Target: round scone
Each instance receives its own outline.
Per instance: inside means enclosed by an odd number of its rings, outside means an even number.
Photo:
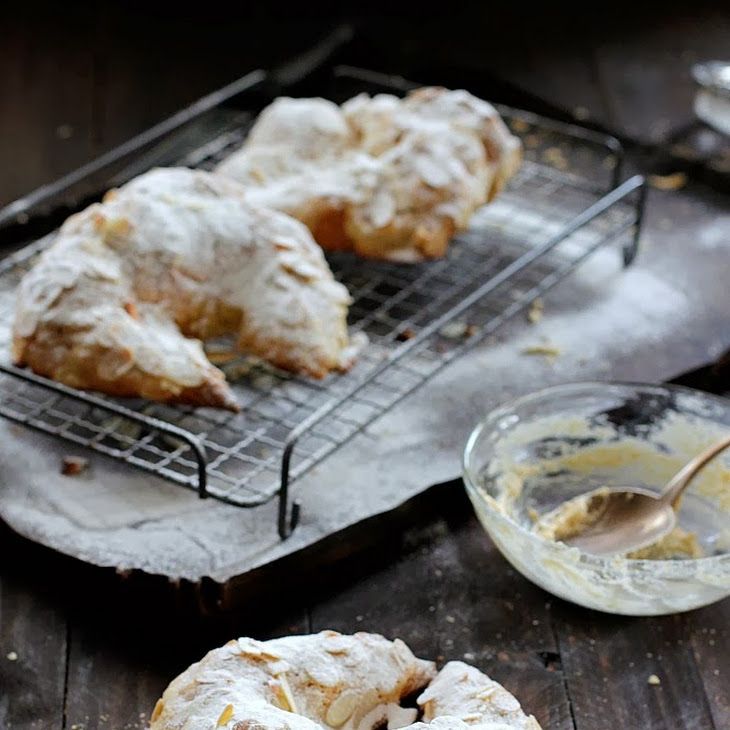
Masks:
[[[357,96],[340,107],[322,99],[278,99],[262,112],[244,145],[218,165],[217,172],[246,184],[251,201],[287,212],[303,221],[323,248],[352,250],[364,256],[402,261],[415,261],[442,256],[453,233],[466,228],[475,209],[492,199],[519,167],[522,148],[491,105],[465,92],[423,87],[402,99],[389,95]]]
[[[345,288],[335,281],[319,247],[303,224],[277,211],[259,209],[246,202],[240,185],[207,172],[173,168],[154,170],[139,177],[65,222],[53,243],[19,285],[13,333],[14,362],[73,387],[92,389],[119,396],[139,396],[159,401],[238,408],[222,373],[206,359],[200,340],[233,334],[240,352],[252,354],[285,369],[318,377],[346,365],[348,342],[346,319],[349,297]]]
[[[437,675],[434,663],[416,658],[401,640],[390,641],[381,636],[363,632],[348,636],[330,630],[318,634],[288,637],[262,642],[242,637],[210,652],[171,683],[152,712],[150,730],[208,730],[216,727],[231,730],[316,730],[320,728],[352,730],[371,730],[386,723],[390,730],[401,728],[425,730],[432,725],[441,730],[465,730],[466,726],[483,730],[541,730],[533,717],[524,715],[515,697],[477,670],[460,662],[450,662]],[[423,722],[417,722],[419,711],[416,707],[402,707],[399,702],[425,688],[416,701],[422,710]]]

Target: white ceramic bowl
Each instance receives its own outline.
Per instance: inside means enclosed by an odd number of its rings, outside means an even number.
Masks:
[[[659,615],[697,608],[730,595],[730,453],[717,458],[690,486],[681,507],[679,524],[696,533],[707,557],[677,560],[633,560],[622,557],[599,557],[539,536],[531,529],[535,512],[541,515],[565,500],[600,486],[640,485],[657,491],[684,462],[730,430],[730,401],[681,387],[618,383],[581,383],[552,387],[518,399],[491,412],[472,432],[464,452],[464,481],[479,520],[505,557],[526,577],[553,594],[586,607],[624,615]]]

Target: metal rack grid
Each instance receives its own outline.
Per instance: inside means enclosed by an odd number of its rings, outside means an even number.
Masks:
[[[635,177],[604,195],[585,179],[544,163],[547,150],[562,150],[557,158],[566,161],[586,152],[584,135],[528,114],[515,114],[512,127],[525,136],[545,133],[538,145],[526,145],[530,158],[498,199],[478,213],[469,231],[457,237],[443,260],[414,265],[368,262],[343,254],[329,257],[335,277],[346,285],[354,299],[350,312],[350,330],[368,337],[352,372],[315,381],[280,372],[242,357],[223,366],[243,409],[240,414],[138,401],[119,401],[74,390],[7,365],[14,288],[37,254],[50,242],[44,239],[0,263],[0,414],[122,460],[223,501],[246,508],[260,505],[279,495],[279,533],[285,538],[298,522],[298,504],[289,504],[289,484],[470,347],[485,338],[555,284],[598,248],[620,240],[627,265],[635,254],[643,197],[642,180]],[[244,139],[246,129],[238,127],[203,143],[180,159],[180,163],[208,168]],[[615,141],[605,138],[604,153],[618,175]],[[363,83],[362,73],[349,76]]]

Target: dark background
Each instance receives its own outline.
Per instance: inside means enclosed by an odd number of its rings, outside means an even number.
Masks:
[[[576,115],[583,122],[604,127],[624,138],[650,144],[665,143],[691,122],[693,89],[688,70],[693,61],[730,55],[730,10],[725,3],[618,3],[584,3],[575,8],[569,3],[383,3],[203,3],[165,2],[85,3],[6,3],[0,12],[0,205],[85,162],[201,96],[252,69],[274,66],[304,50],[341,22],[352,24],[356,36],[341,58],[346,62],[398,73],[418,81],[468,87],[490,98],[557,115]]]

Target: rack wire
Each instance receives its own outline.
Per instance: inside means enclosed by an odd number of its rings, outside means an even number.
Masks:
[[[290,484],[462,354],[495,331],[565,277],[596,250],[613,244],[621,248],[626,266],[636,255],[643,203],[643,180],[637,176],[615,187],[620,169],[620,145],[612,138],[503,108],[502,112],[525,143],[528,159],[500,197],[477,214],[470,229],[452,243],[444,260],[412,265],[365,261],[343,254],[328,257],[336,278],[346,285],[353,299],[349,322],[354,337],[368,338],[351,373],[316,381],[284,373],[243,356],[222,366],[243,409],[240,414],[132,400],[121,401],[75,390],[11,366],[9,353],[14,289],[39,253],[53,240],[51,235],[0,261],[0,415],[127,462],[213,498],[241,507],[255,507],[279,497],[278,531],[285,539],[297,525],[300,506],[290,498]],[[209,168],[244,140],[251,113],[238,111],[208,138],[196,138],[193,147],[172,160],[190,166]],[[357,69],[339,68],[335,77],[363,90],[402,90],[404,82]],[[159,151],[133,163],[117,176],[127,177],[163,160]],[[592,170],[601,165],[608,179],[604,185],[580,176],[581,167]]]

